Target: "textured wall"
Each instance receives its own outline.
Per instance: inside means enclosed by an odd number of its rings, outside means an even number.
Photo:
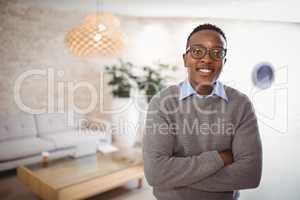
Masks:
[[[99,115],[100,104],[105,103],[104,107],[110,107],[111,97],[109,90],[104,90],[104,95],[100,97],[100,87],[104,86],[106,81],[106,77],[101,77],[103,61],[99,60],[90,61],[77,58],[69,54],[68,50],[64,46],[64,35],[67,30],[78,23],[85,16],[79,12],[72,12],[66,13],[45,8],[29,7],[16,1],[5,2],[1,0],[0,7],[0,45],[0,52],[1,56],[0,67],[0,106],[1,114],[9,114],[19,112],[14,100],[14,90],[15,82],[22,73],[29,70],[43,70],[47,75],[39,76],[30,76],[23,81],[20,89],[21,93],[21,97],[24,104],[32,108],[39,108],[48,107],[48,101],[47,88],[53,87],[54,95],[54,107],[50,108],[56,110],[64,108],[57,102],[64,101],[65,110],[68,106],[68,83],[74,85],[82,81],[86,81],[97,89],[98,104],[92,113]],[[86,88],[81,88],[75,91],[74,102],[79,108],[86,108],[90,102],[91,96]],[[54,81],[52,87],[48,84],[48,69],[52,70],[54,74]],[[58,95],[58,84],[64,85],[64,95]]]

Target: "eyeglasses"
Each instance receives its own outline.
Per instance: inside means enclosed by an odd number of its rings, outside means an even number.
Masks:
[[[226,55],[227,49],[221,48],[210,48],[210,49],[205,47],[201,45],[193,45],[195,46],[188,47],[186,51],[187,54],[189,51],[192,57],[192,58],[197,59],[202,59],[209,51],[209,54],[210,58],[216,61],[222,60]]]

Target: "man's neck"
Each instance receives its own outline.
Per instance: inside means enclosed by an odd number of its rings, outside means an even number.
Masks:
[[[206,85],[208,86],[203,86],[198,88],[196,91],[198,94],[203,96],[210,95],[212,93],[213,89],[213,88],[214,87],[210,86]]]
[[[191,83],[191,84],[193,88],[197,93],[198,94],[204,96],[210,95],[212,92],[214,88],[213,89],[213,85],[196,85],[196,86]]]

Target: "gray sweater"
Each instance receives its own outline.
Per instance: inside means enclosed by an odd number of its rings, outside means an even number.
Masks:
[[[253,107],[247,96],[230,87],[224,86],[225,91],[228,98],[228,102],[217,96],[211,96],[207,98],[199,98],[195,95],[179,101],[179,86],[175,85],[165,89],[152,98],[147,112],[145,133],[143,139],[143,150],[145,175],[148,182],[153,188],[153,193],[158,200],[230,200],[235,199],[236,191],[243,189],[254,188],[258,186],[261,178],[262,164],[262,150],[257,121]],[[220,151],[231,149],[233,154],[234,160],[232,164],[224,167],[224,163],[217,152]]]

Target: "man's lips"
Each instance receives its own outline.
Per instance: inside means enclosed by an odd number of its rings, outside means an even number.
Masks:
[[[195,70],[201,74],[204,75],[210,75],[215,71],[211,68],[207,67],[197,67]]]

